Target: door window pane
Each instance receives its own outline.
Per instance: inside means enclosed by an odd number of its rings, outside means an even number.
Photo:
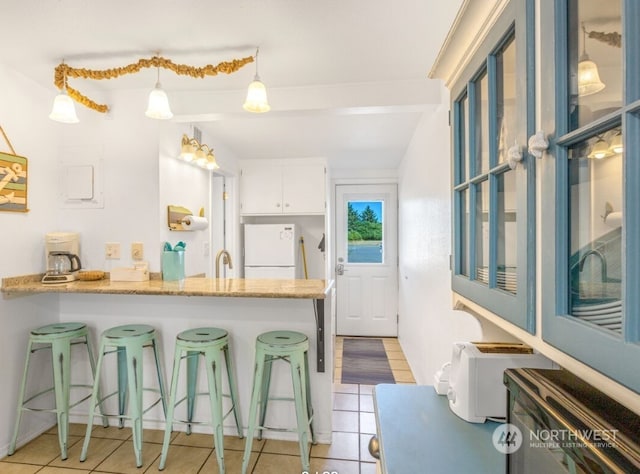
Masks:
[[[623,275],[622,270],[622,179],[624,153],[622,147],[620,128],[617,128],[579,143],[569,149],[569,194],[570,212],[569,227],[570,245],[569,272],[571,283],[570,314],[587,322],[612,331],[621,332],[622,312],[621,295]]]
[[[600,0],[570,0],[569,5],[568,43],[569,51],[570,130],[575,130],[619,108],[622,103],[623,84],[621,6],[620,0],[611,0],[604,2]]]
[[[506,162],[508,149],[515,144],[517,128],[516,107],[516,44],[512,37],[508,43],[496,57],[497,77],[497,134],[498,163]]]
[[[384,242],[383,231],[383,201],[348,201],[347,206],[347,222],[348,242],[347,263],[383,263],[383,257]]]
[[[485,173],[489,170],[489,131],[488,133],[489,124],[488,83],[489,83],[486,71],[476,83],[475,116],[475,155],[476,164],[474,176]]]
[[[498,222],[497,257],[497,287],[514,294],[517,294],[517,280],[516,276],[517,264],[517,200],[515,171],[510,170],[497,176],[498,202],[497,218]]]
[[[475,249],[476,267],[476,279],[488,284],[489,278],[489,208],[489,182],[486,180],[476,185],[476,210],[475,214],[476,232],[476,245]]]

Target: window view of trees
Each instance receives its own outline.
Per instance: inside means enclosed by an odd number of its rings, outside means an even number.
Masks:
[[[382,201],[373,201],[363,202],[356,201],[349,202],[347,211],[348,215],[348,263],[382,263],[383,259],[383,225],[381,217],[382,215]]]
[[[368,205],[360,212],[354,207],[352,203],[348,203],[348,241],[369,241],[373,240],[382,241],[382,224],[379,219],[374,210]]]

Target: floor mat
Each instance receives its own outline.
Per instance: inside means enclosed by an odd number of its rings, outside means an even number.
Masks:
[[[362,384],[373,385],[381,383],[395,383],[392,371],[388,361],[383,343],[381,339],[359,338],[345,338],[343,342],[342,365],[342,375],[341,382],[347,384]]]

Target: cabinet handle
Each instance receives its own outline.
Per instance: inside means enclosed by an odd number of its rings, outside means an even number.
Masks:
[[[280,208],[281,206],[280,202],[279,204],[278,202],[276,205],[277,208]]]
[[[290,206],[289,203],[285,203],[285,207],[289,207]]]
[[[543,131],[538,131],[528,139],[528,150],[530,154],[538,158],[542,157],[544,151],[548,149],[549,143]]]

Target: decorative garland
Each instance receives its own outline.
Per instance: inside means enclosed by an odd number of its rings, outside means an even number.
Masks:
[[[127,74],[138,73],[141,69],[158,67],[171,70],[176,74],[190,76],[194,78],[203,78],[207,76],[214,76],[219,73],[232,74],[244,66],[254,61],[255,57],[251,56],[227,62],[222,62],[217,65],[207,65],[203,67],[197,67],[181,64],[176,64],[170,60],[160,56],[154,56],[147,59],[141,59],[137,62],[126,66],[102,70],[93,70],[81,68],[73,68],[63,62],[55,68],[54,77],[54,84],[61,90],[66,87],[68,95],[77,102],[87,107],[105,114],[109,109],[107,105],[99,104],[95,102],[67,84],[67,78],[72,77],[96,80],[111,79]]]
[[[620,33],[614,32],[609,33],[593,31],[588,32],[588,37],[599,41],[609,45],[615,47],[621,48],[622,41],[622,37]]]

